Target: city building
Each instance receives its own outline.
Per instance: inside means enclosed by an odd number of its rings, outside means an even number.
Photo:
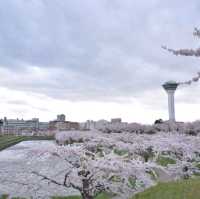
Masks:
[[[65,115],[63,114],[59,114],[61,115],[57,115],[57,121],[63,121],[63,123],[66,119]]]
[[[39,131],[48,131],[49,129],[49,122],[39,122]]]
[[[95,124],[97,123],[92,120],[88,120],[85,122],[84,129],[86,130],[90,130],[95,128]]]
[[[5,116],[2,122],[3,122],[1,129],[2,127],[1,133],[4,134],[14,134],[18,135],[25,134],[33,134],[39,130],[39,119],[37,118],[33,118],[32,120],[14,119],[7,119]]]
[[[3,130],[3,120],[1,118],[0,123],[0,136],[2,134]]]
[[[122,121],[122,119],[120,118],[112,118],[111,121],[112,124],[121,123]]]
[[[80,126],[78,122],[65,121],[65,115],[63,114],[59,115],[58,115],[56,120],[52,121],[49,122],[49,131],[60,131],[75,130],[79,130],[80,128]]]
[[[53,121],[47,122],[40,122],[38,118],[34,118],[30,120],[18,119],[8,119],[5,117],[4,119],[0,120],[0,134],[13,135],[53,135],[58,131],[77,130],[81,129],[80,128],[80,126],[78,122],[65,121],[65,115],[63,114],[59,114],[61,115],[57,115],[57,119]]]

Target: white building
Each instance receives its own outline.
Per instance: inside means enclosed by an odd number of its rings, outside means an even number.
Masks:
[[[33,132],[37,132],[39,129],[39,120],[38,118],[34,118],[30,120],[16,119],[7,119],[6,116],[3,120],[2,129],[2,134],[14,134],[18,135],[23,134],[33,134]]]

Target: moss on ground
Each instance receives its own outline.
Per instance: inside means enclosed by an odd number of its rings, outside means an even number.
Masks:
[[[169,157],[161,156],[162,155],[158,156],[157,161],[156,159],[157,164],[165,167],[169,164],[176,164],[176,160],[173,159]]]
[[[114,149],[114,151],[113,152],[118,155],[121,156],[127,155],[128,153],[128,151],[126,150]]]
[[[196,166],[199,170],[200,168],[200,163],[197,163]]]
[[[121,177],[117,175],[114,175],[110,177],[109,180],[113,182],[122,182],[122,181]]]

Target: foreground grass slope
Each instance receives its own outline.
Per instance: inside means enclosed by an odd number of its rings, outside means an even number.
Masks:
[[[11,146],[23,141],[36,140],[50,140],[55,138],[48,136],[18,136],[6,135],[4,136],[0,136],[0,151],[5,149]]]
[[[159,183],[157,186],[150,188],[143,192],[138,194],[131,198],[132,199],[200,199],[200,179],[189,179],[191,180],[186,180],[174,182],[164,183]]]

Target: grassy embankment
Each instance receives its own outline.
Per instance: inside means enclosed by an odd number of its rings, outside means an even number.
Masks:
[[[131,198],[134,199],[200,199],[200,180],[199,178],[197,179],[193,179],[178,181],[176,182],[160,183],[157,185],[148,189],[141,193],[139,193],[133,197]]]
[[[55,138],[48,136],[16,136],[10,135],[6,135],[4,136],[0,136],[0,151],[5,149],[11,146],[23,141],[38,140],[51,140]]]

